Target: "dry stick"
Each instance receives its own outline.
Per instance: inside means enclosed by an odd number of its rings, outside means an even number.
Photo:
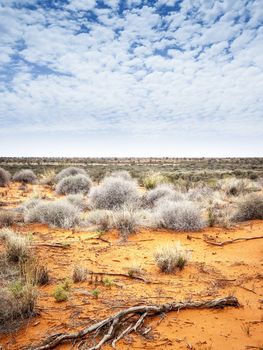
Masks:
[[[103,327],[108,326],[108,331],[96,345],[86,350],[97,350],[104,344],[111,339],[115,340],[116,339],[120,340],[122,338],[117,334],[117,329],[122,325],[123,319],[129,315],[134,315],[139,317],[135,324],[132,328],[137,328],[147,316],[151,317],[159,314],[186,309],[193,309],[197,308],[201,309],[212,308],[222,308],[230,306],[234,307],[238,307],[239,303],[237,298],[233,296],[228,296],[226,297],[204,301],[176,302],[159,305],[144,305],[134,306],[120,311],[114,315],[104,319],[90,326],[88,326],[77,332],[73,333],[61,333],[52,335],[45,340],[43,345],[27,348],[33,350],[48,350],[56,347],[60,344],[69,341],[82,339],[86,336],[95,332]]]
[[[70,247],[70,244],[68,243],[63,244],[65,243],[35,243],[37,244],[33,244],[33,246],[42,246],[46,247],[59,248],[66,249]]]
[[[129,278],[134,279],[140,280],[146,283],[151,283],[151,282],[144,279],[143,277],[131,275],[123,273],[119,273],[103,272],[98,272],[88,271],[90,275],[102,275],[100,276],[106,275],[110,276],[125,277]]]
[[[250,237],[236,238],[232,240],[229,240],[221,242],[217,242],[206,240],[204,239],[205,242],[212,245],[219,246],[223,246],[229,244],[230,244],[241,241],[245,241],[259,239],[263,239],[263,236],[258,236],[254,237]]]

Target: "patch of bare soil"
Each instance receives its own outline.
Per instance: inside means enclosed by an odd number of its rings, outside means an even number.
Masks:
[[[0,335],[0,348],[11,350],[21,349],[39,344],[50,334],[64,332],[73,332],[131,306],[170,303],[174,301],[184,301],[213,299],[229,295],[235,295],[241,304],[239,308],[179,310],[145,320],[144,328],[145,332],[132,333],[116,344],[117,349],[230,349],[262,349],[263,345],[263,239],[239,241],[221,246],[213,245],[205,241],[222,242],[237,238],[263,236],[263,221],[253,221],[232,229],[208,228],[198,233],[176,233],[171,231],[142,229],[137,234],[131,235],[126,243],[119,240],[118,232],[112,231],[94,239],[94,233],[74,230],[53,229],[39,224],[18,225],[13,228],[25,234],[31,234],[33,238],[33,247],[42,264],[47,265],[51,279],[51,284],[39,288],[38,316],[26,321],[20,330],[11,334]],[[161,244],[178,241],[186,248],[191,250],[191,259],[184,269],[173,274],[160,273],[154,262],[153,253],[156,247]],[[73,283],[68,301],[57,303],[52,295],[55,286],[65,278],[71,278],[74,265],[84,266],[91,272],[86,282]],[[38,185],[30,186],[27,194],[18,190],[18,184],[12,184],[7,195],[0,196],[0,200],[6,202],[7,207],[12,207],[14,202],[20,203],[36,190],[51,198],[53,195],[50,189]],[[131,278],[127,272],[135,263],[143,268],[142,279]],[[57,346],[58,349],[68,349],[79,348],[75,343]],[[99,291],[98,299],[91,293],[95,289]],[[102,349],[111,349],[108,343]]]

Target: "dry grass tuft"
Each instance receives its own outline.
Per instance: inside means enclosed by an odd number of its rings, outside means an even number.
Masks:
[[[168,245],[160,246],[154,253],[154,258],[157,265],[161,271],[167,273],[171,273],[175,271],[177,269],[182,270],[188,261],[190,257],[189,251],[186,250],[182,248],[180,244],[166,244]]]

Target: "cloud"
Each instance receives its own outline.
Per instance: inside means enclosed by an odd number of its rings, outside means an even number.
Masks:
[[[210,0],[202,1],[157,1],[154,7],[150,1],[130,0],[126,3],[120,1],[70,0],[66,4],[56,0],[56,6],[42,7],[38,1],[2,1],[0,8],[0,75],[2,82],[0,88],[0,119],[1,133],[53,131],[92,132],[102,133],[115,131],[120,133],[129,132],[135,135],[160,134],[185,135],[190,132],[207,135],[225,134],[238,135],[262,135],[263,120],[262,116],[263,104],[263,34],[261,1],[226,0],[219,2]]]

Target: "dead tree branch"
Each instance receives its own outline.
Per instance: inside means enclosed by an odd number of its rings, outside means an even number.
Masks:
[[[236,238],[232,240],[229,240],[221,242],[217,242],[209,240],[204,239],[204,241],[208,244],[218,246],[223,246],[229,244],[236,243],[236,242],[252,240],[259,239],[263,239],[263,236],[258,236],[254,237],[246,237]]]
[[[59,344],[71,341],[80,341],[84,339],[88,336],[95,335],[97,334],[97,339],[99,333],[103,333],[102,338],[98,340],[97,344],[87,349],[88,350],[96,350],[100,349],[102,345],[110,341],[113,347],[115,347],[117,342],[125,336],[133,331],[136,332],[147,317],[151,317],[173,311],[177,311],[185,309],[200,309],[215,308],[238,307],[239,303],[236,297],[230,296],[221,298],[203,301],[176,302],[159,305],[144,305],[134,306],[120,311],[114,315],[104,319],[92,325],[90,325],[77,332],[71,333],[60,333],[52,335],[45,340],[42,345],[27,348],[33,350],[49,350],[58,346]]]

